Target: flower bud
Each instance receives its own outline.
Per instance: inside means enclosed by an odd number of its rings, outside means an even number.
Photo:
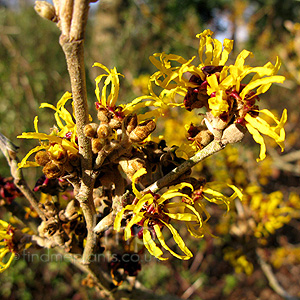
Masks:
[[[89,123],[91,124],[87,124],[84,128],[84,132],[85,136],[92,138],[96,136],[97,132],[97,129],[99,125],[96,123]]]
[[[48,152],[44,151],[40,151],[36,153],[35,158],[36,163],[37,163],[41,166],[45,166],[50,160],[50,156]]]
[[[92,152],[95,154],[97,154],[103,147],[105,143],[106,142],[102,139],[98,138],[93,138],[92,141]]]
[[[112,113],[107,110],[107,108],[101,105],[97,105],[97,107],[98,111],[97,116],[99,120],[100,121],[104,123],[109,123],[109,121],[110,121],[112,117]]]
[[[228,122],[223,121],[220,117],[214,117],[211,112],[207,112],[206,114],[207,118],[204,119],[205,123],[205,124],[209,130],[215,137],[215,138],[220,139],[222,135],[223,129],[227,127]]]
[[[224,145],[229,144],[231,144],[239,142],[242,140],[246,131],[245,127],[242,126],[242,125],[235,123],[233,124],[232,124],[224,130],[221,140],[221,141]]]
[[[47,151],[50,155],[51,159],[56,163],[59,164],[63,164],[67,161],[68,157],[67,150],[63,148],[60,144],[54,144],[49,147]]]
[[[97,131],[97,136],[98,138],[103,139],[108,138],[111,134],[111,130],[110,126],[106,123],[101,123],[98,128]]]
[[[137,126],[129,135],[129,140],[132,142],[141,142],[146,138],[155,130],[156,126],[155,122],[152,120],[147,120]]]
[[[127,115],[123,122],[124,122],[124,126],[126,129],[127,133],[130,133],[136,128],[137,124],[137,115],[135,114],[131,114]]]
[[[48,201],[44,203],[44,208],[45,214],[47,218],[54,217],[57,213],[58,212],[56,207],[54,203],[50,201]]]
[[[113,129],[117,129],[121,128],[122,124],[119,118],[116,117],[112,118],[109,122],[109,126]]]
[[[64,170],[62,165],[56,164],[54,162],[50,161],[44,166],[43,171],[43,172],[48,179],[54,179],[58,178],[63,174]]]
[[[130,180],[132,180],[132,177],[136,172],[138,170],[145,167],[145,161],[139,158],[134,158],[134,159],[127,160],[129,159],[121,159],[119,162],[119,164],[123,172],[127,175]]]
[[[68,155],[68,160],[71,165],[75,167],[78,167],[80,164],[80,159],[79,154],[75,154],[69,151],[67,151]]]
[[[35,4],[34,8],[37,13],[43,18],[56,22],[58,21],[55,10],[54,6],[48,2],[44,1],[36,1]]]
[[[203,147],[207,146],[213,139],[213,137],[212,133],[208,130],[201,130],[194,138],[194,139],[198,145],[201,145]]]

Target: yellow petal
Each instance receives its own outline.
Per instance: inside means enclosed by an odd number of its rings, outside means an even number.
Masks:
[[[136,180],[143,175],[147,173],[146,169],[144,168],[142,168],[138,170],[132,177],[132,188],[133,192],[136,196],[136,197],[140,199],[142,196],[142,194],[136,189],[135,184]]]
[[[143,242],[150,254],[161,260],[166,260],[169,258],[164,258],[162,257],[163,253],[160,248],[158,248],[153,240],[150,232],[147,228],[147,227],[149,220],[146,220],[143,229]]]
[[[171,249],[169,247],[165,242],[163,235],[160,229],[159,225],[155,224],[157,225],[154,225],[154,228],[157,238],[162,246],[174,256],[180,259],[185,260],[190,258],[191,257],[179,255],[176,253]]]
[[[36,166],[40,166],[37,163],[33,162],[27,162],[27,159],[34,153],[44,149],[46,149],[49,147],[42,146],[38,146],[29,151],[26,155],[22,160],[19,164],[18,162],[18,168],[31,167]]]
[[[167,223],[162,220],[160,220],[170,231],[172,233],[174,240],[179,247],[186,255],[187,256],[181,256],[181,259],[185,260],[189,259],[194,256],[193,255],[189,249],[186,246],[183,240],[177,231],[172,225]]]
[[[131,238],[132,234],[131,231],[131,227],[135,224],[136,224],[142,220],[144,216],[143,217],[144,213],[140,213],[135,215],[134,215],[130,221],[128,223],[125,228],[124,233],[124,237],[125,241],[126,241]]]
[[[240,94],[240,96],[242,99],[252,90],[258,87],[256,94],[257,95],[264,93],[269,89],[272,83],[283,83],[285,79],[285,77],[284,76],[274,75],[275,76],[266,77],[259,79],[258,79],[247,84]]]
[[[168,203],[164,205],[164,208],[167,209],[182,208],[186,208],[192,211],[195,215],[196,219],[194,220],[194,216],[193,218],[192,216],[193,220],[184,220],[187,221],[195,221],[199,223],[199,226],[202,226],[203,220],[201,214],[200,214],[201,212],[199,211],[194,207],[193,206],[183,202],[181,203]],[[164,212],[164,214],[166,214],[170,217],[174,219],[176,219],[176,214],[172,214],[172,216],[171,217],[169,213]]]
[[[38,132],[38,117],[37,115],[34,119],[34,127],[37,134]]]
[[[9,259],[7,262],[8,263],[2,264],[4,263],[0,262],[0,273],[4,272],[7,268],[8,269],[12,262],[15,256],[14,252],[13,254],[12,252]]]
[[[256,142],[261,145],[260,150],[259,159],[255,159],[258,161],[264,160],[266,156],[266,148],[263,137],[260,134],[258,130],[253,127],[250,123],[247,123],[246,126],[249,132],[252,136],[255,141]]]
[[[172,219],[182,221],[198,221],[197,215],[196,217],[194,214],[188,213],[169,213],[165,212],[163,213]]]
[[[22,135],[18,136],[17,137],[17,138],[34,139],[47,140],[58,143],[61,143],[62,138],[53,135],[49,135],[44,133],[28,132],[26,133],[22,133]]]
[[[223,65],[227,62],[229,54],[232,50],[233,49],[233,45],[234,41],[233,40],[225,39],[224,38],[223,47],[224,49],[223,50],[220,62],[219,61],[219,65]]]

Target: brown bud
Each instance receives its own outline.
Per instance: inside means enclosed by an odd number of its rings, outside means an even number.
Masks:
[[[77,218],[78,214],[77,212],[78,208],[78,202],[75,200],[71,200],[67,205],[65,211],[65,213],[64,213],[66,217],[67,218],[71,220],[72,220],[75,218],[75,214]]]
[[[69,151],[67,151],[68,155],[68,160],[71,165],[75,167],[76,167],[80,165],[80,158],[78,153],[76,154],[73,153]]]
[[[64,170],[62,165],[56,164],[54,162],[50,161],[44,166],[43,171],[43,172],[48,179],[54,179],[58,178],[63,174]]]
[[[156,126],[155,122],[152,120],[148,120],[141,123],[129,134],[129,138],[131,142],[141,142],[146,138],[155,130]]]
[[[70,174],[74,172],[74,166],[69,163],[71,162],[67,161],[64,165],[64,168],[65,172]]]
[[[97,153],[102,149],[105,143],[106,142],[102,139],[98,138],[93,138],[92,141],[92,152],[96,154]]]
[[[38,228],[39,235],[42,237],[50,237],[54,235],[58,230],[59,228],[59,224],[57,220],[53,218],[51,218],[46,221],[43,221]]]
[[[89,123],[91,124],[87,124],[84,128],[84,132],[85,136],[92,138],[96,136],[97,132],[97,129],[99,125],[96,123]]]
[[[111,134],[111,130],[110,126],[106,123],[101,123],[98,128],[97,131],[97,136],[98,138],[103,139],[108,138]]]
[[[43,18],[56,22],[58,21],[55,10],[54,6],[48,2],[44,1],[36,1],[35,4],[34,8],[37,13]]]
[[[111,119],[109,123],[109,126],[113,129],[117,129],[121,128],[122,124],[119,118],[115,117]]]
[[[51,222],[48,222],[47,220],[48,225],[47,223],[45,235],[47,237],[53,236],[59,229],[59,225],[57,220],[51,220]]]
[[[99,120],[100,121],[104,123],[109,123],[109,121],[110,121],[112,117],[112,113],[107,110],[107,108],[101,105],[98,107],[98,111],[97,116]]]
[[[36,164],[37,162],[40,166],[44,166],[50,161],[50,157],[48,153],[49,152],[44,151],[40,151],[36,153],[35,158]]]
[[[203,147],[207,146],[213,139],[213,137],[212,133],[208,130],[203,130],[199,132],[194,138],[198,145],[201,145]]]
[[[47,151],[49,154],[51,158],[55,163],[59,164],[63,164],[67,161],[68,157],[67,150],[63,148],[60,144],[54,144],[49,147]]]
[[[232,124],[225,129],[222,136],[221,141],[224,145],[229,144],[231,144],[239,142],[242,140],[246,131],[245,127],[242,126],[242,125],[235,123],[233,124]]]
[[[135,114],[131,114],[127,115],[123,122],[124,122],[124,126],[125,126],[127,133],[130,133],[136,128],[137,124],[137,115]]]
[[[145,167],[145,161],[139,158],[134,158],[134,159],[127,160],[129,159],[121,159],[119,162],[119,164],[122,170],[128,177],[131,181],[133,175],[137,172],[136,171],[144,167]]]
[[[50,201],[48,201],[44,203],[44,206],[45,214],[47,217],[48,218],[55,216],[57,213],[58,212],[56,207],[54,203]]]
[[[204,119],[206,125],[209,130],[214,136],[216,139],[220,139],[222,135],[223,130],[227,127],[228,123],[228,122],[223,121],[222,119],[218,117],[214,117],[212,113],[211,112],[207,112],[206,114],[207,118]]]

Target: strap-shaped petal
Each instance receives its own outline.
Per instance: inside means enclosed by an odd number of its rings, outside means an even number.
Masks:
[[[257,129],[256,129],[249,123],[247,123],[246,126],[249,132],[252,136],[256,143],[260,144],[260,152],[258,160],[257,158],[256,160],[259,161],[264,160],[266,156],[266,146],[263,138]]]
[[[184,260],[188,259],[191,257],[186,255],[187,256],[180,255],[174,252],[166,243],[163,235],[160,229],[159,225],[156,224],[155,226],[154,224],[154,228],[157,238],[162,246],[164,246],[162,247],[171,253],[171,254],[177,258]]]
[[[172,225],[167,223],[162,220],[160,220],[170,231],[173,236],[174,240],[181,250],[182,252],[186,254],[186,256],[182,256],[181,259],[185,260],[189,259],[194,256],[193,255],[189,249],[188,249],[183,240],[177,231]]]
[[[149,252],[152,255],[161,260],[165,260],[169,259],[167,258],[162,257],[163,253],[161,249],[157,247],[155,243],[152,238],[150,231],[147,229],[148,223],[149,220],[146,220],[143,229],[143,242],[146,248]]]
[[[138,178],[147,173],[146,169],[144,168],[142,168],[138,170],[132,177],[132,188],[133,192],[136,196],[138,199],[142,198],[142,194],[137,190],[135,186],[135,182],[136,182]]]
[[[27,162],[27,160],[32,154],[41,150],[47,149],[48,147],[41,145],[42,146],[38,146],[30,150],[22,160],[19,164],[18,162],[18,168],[24,168],[29,167],[40,166],[35,162]]]
[[[128,205],[123,208],[122,209],[122,210],[118,212],[115,218],[114,223],[114,230],[118,231],[119,232],[121,227],[121,223],[123,216],[124,212],[127,210],[132,210],[134,209],[134,205]]]

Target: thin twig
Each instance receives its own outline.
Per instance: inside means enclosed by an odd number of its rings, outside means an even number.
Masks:
[[[60,43],[65,54],[66,59],[71,82],[72,94],[74,106],[74,110],[79,149],[79,153],[81,157],[81,174],[82,174],[79,192],[75,198],[80,202],[87,226],[88,235],[87,236],[87,241],[82,258],[84,263],[89,263],[89,257],[93,254],[96,243],[96,236],[93,229],[95,225],[95,219],[96,212],[93,200],[93,190],[95,179],[92,175],[92,158],[91,143],[84,133],[84,127],[89,123],[86,86],[84,58],[84,36],[85,28],[88,16],[89,4],[89,0],[76,0],[72,1],[60,1],[60,16],[62,33],[60,37]]]
[[[287,300],[299,300],[300,298],[298,297],[291,296],[281,285],[277,279],[275,275],[272,270],[271,266],[267,263],[259,252],[259,249],[256,250],[256,256],[257,254],[258,261],[263,272],[267,278],[270,286],[276,293],[282,297]]]
[[[0,133],[0,148],[6,159],[10,168],[11,174],[13,176],[15,185],[23,194],[33,208],[38,214],[40,218],[45,222],[46,218],[44,214],[40,209],[38,205],[38,200],[35,195],[29,187],[23,176],[22,171],[18,167],[17,151],[18,147],[17,147],[8,139]]]
[[[199,277],[186,291],[182,294],[181,298],[184,299],[189,299],[189,298],[203,283],[203,278]]]

